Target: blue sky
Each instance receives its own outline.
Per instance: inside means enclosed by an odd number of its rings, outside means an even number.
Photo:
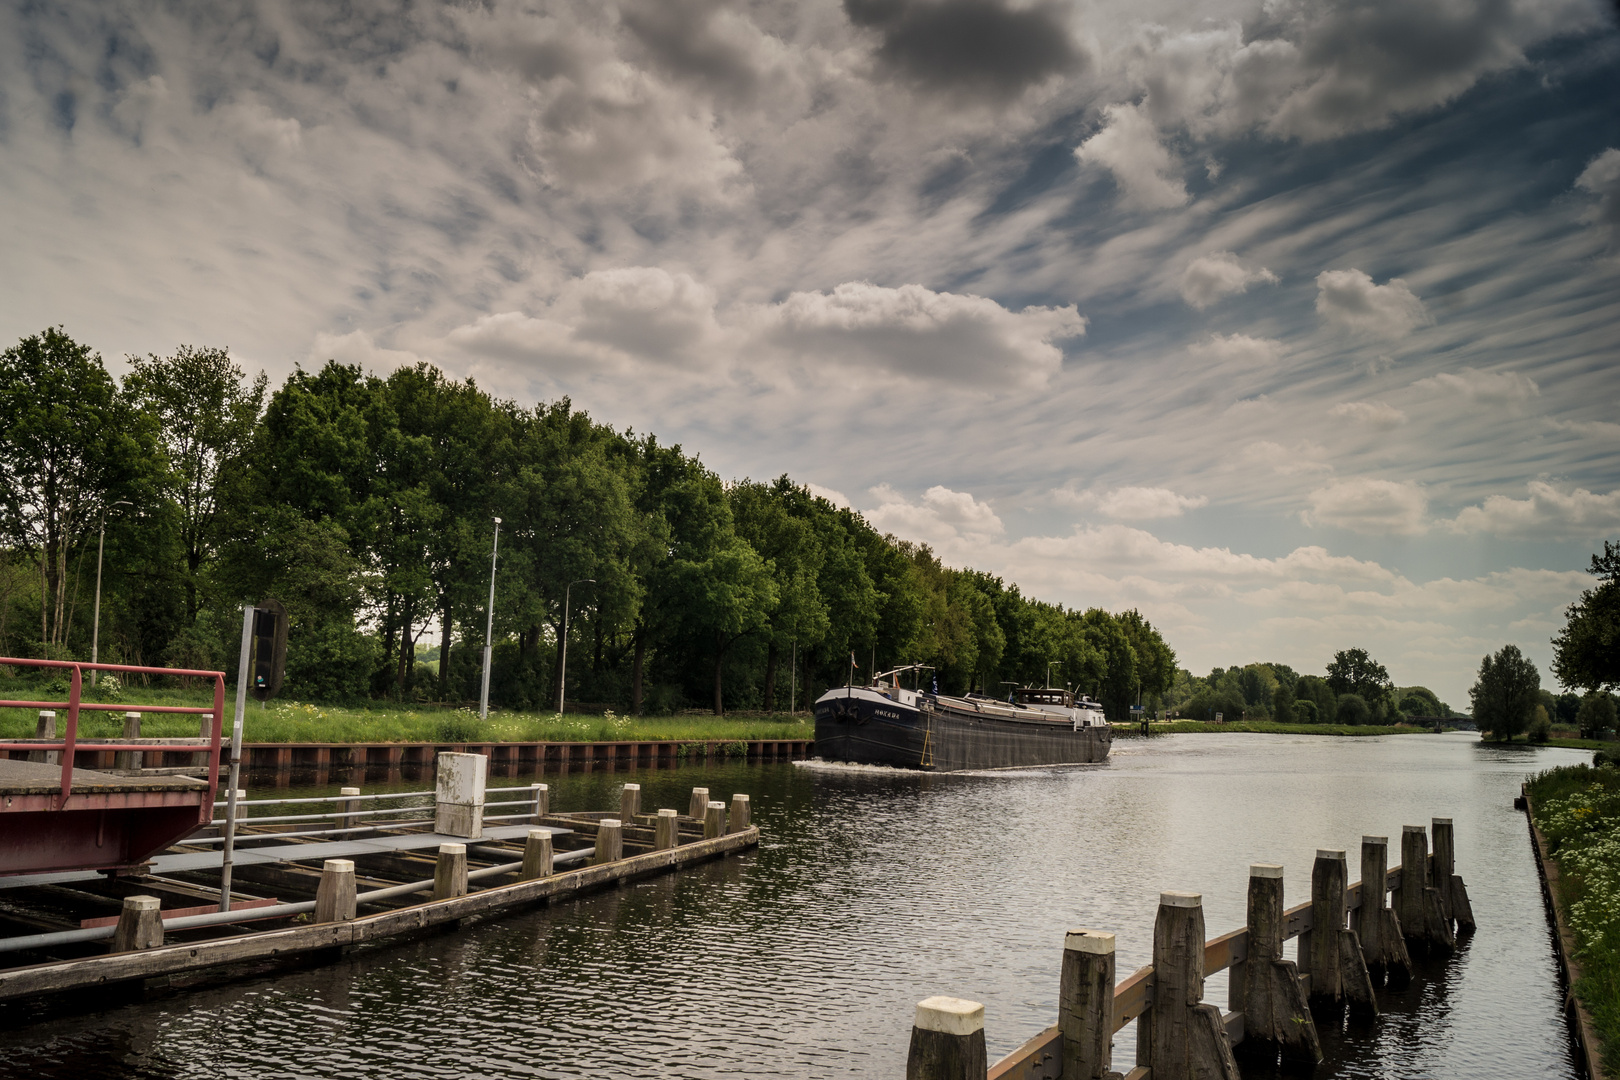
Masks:
[[[58,4],[0,11],[0,334],[10,340],[58,323],[108,357],[214,344],[277,378],[332,357],[382,370],[423,358],[525,403],[566,394],[601,419],[684,442],[725,477],[790,475],[864,511],[875,524],[1069,605],[1141,608],[1193,669],[1268,658],[1319,671],[1337,648],[1366,646],[1402,684],[1424,683],[1461,707],[1480,656],[1512,640],[1542,665],[1591,549],[1620,535],[1620,80],[1615,8],[1587,0],[1127,3],[900,0],[782,3],[642,0],[613,4]]]

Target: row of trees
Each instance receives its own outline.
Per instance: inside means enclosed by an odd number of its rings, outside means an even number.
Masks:
[[[1211,720],[1218,714],[1227,719],[1272,720],[1283,723],[1389,724],[1417,718],[1447,718],[1455,713],[1425,686],[1394,687],[1385,667],[1372,659],[1365,649],[1354,648],[1338,652],[1322,675],[1300,674],[1287,664],[1271,662],[1213,669],[1207,677],[1197,677],[1184,670],[1178,672],[1170,691],[1156,705],[1185,718]]]
[[[451,701],[476,698],[496,519],[501,519],[494,610],[492,701],[519,709],[555,703],[566,617],[570,697],[660,713],[699,703],[714,709],[802,707],[829,684],[907,662],[933,664],[941,690],[1000,692],[1004,684],[1064,683],[1097,696],[1118,720],[1139,697],[1164,694],[1176,676],[1174,652],[1137,611],[1074,610],[1024,597],[1016,586],[986,573],[945,567],[927,547],[877,533],[859,514],[816,497],[791,480],[723,482],[697,458],[648,434],[612,430],[562,400],[526,409],[422,364],[381,377],[333,362],[315,372],[296,371],[278,389],[244,374],[224,350],[183,347],[169,357],[133,358],[121,386],[92,351],[53,328],[0,353],[0,649],[12,655],[88,658],[102,526],[106,541],[99,644],[103,661],[225,669],[233,663],[242,605],[273,597],[286,605],[291,623],[285,693],[308,700],[372,697]],[[418,662],[430,638],[437,662]]]

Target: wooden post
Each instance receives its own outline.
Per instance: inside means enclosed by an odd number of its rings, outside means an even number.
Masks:
[[[439,846],[434,876],[432,899],[439,900],[466,895],[468,891],[466,845],[461,843],[444,843]]]
[[[437,755],[435,832],[470,839],[481,839],[487,775],[488,758],[480,754],[446,752]]]
[[[339,812],[337,819],[337,828],[346,829],[357,827],[360,823],[360,819],[354,815],[359,809],[360,804],[354,797],[361,795],[361,789],[357,787],[344,787],[339,790],[342,797],[337,804]]]
[[[549,814],[549,785],[542,783],[538,783],[531,786],[531,793],[533,804],[533,824],[539,824],[542,818]]]
[[[1312,873],[1312,932],[1309,955],[1310,997],[1314,1000],[1338,1003],[1343,994],[1339,970],[1339,930],[1346,926],[1346,869],[1345,854],[1342,850],[1318,849]]]
[[[622,835],[622,824],[620,820],[608,818],[600,820],[597,834],[593,864],[599,865],[605,863],[617,861],[623,858]]]
[[[634,824],[640,812],[640,785],[636,783],[625,783],[621,790],[621,820],[628,824]]]
[[[725,834],[725,804],[718,801],[709,801],[704,816],[704,839],[710,839],[716,838]]]
[[[1455,872],[1455,847],[1453,821],[1449,818],[1433,818],[1431,823],[1433,855],[1431,867],[1431,884],[1437,891],[1440,912],[1448,925],[1453,919],[1450,882]]]
[[[357,894],[354,861],[343,859],[324,860],[322,873],[317,891],[314,921],[318,923],[354,920],[357,910]]]
[[[124,898],[110,951],[117,952],[155,948],[162,945],[164,934],[160,911],[160,900],[156,897],[144,895],[133,895]]]
[[[676,848],[679,842],[678,827],[678,812],[670,807],[658,811],[656,826],[654,850],[666,850]]]
[[[1427,842],[1424,827],[1415,825],[1403,826],[1401,857],[1402,871],[1401,884],[1395,893],[1397,914],[1407,941],[1423,942],[1424,917],[1423,908],[1423,896],[1428,885]]]
[[[1113,1028],[1113,1001],[1116,979],[1115,934],[1077,929],[1066,933],[1060,980],[1059,1027],[1062,1034],[1062,1075],[1073,1080],[1102,1080],[1111,1070],[1111,1049]]]
[[[115,756],[115,770],[134,771],[142,768],[143,751],[118,751]],[[126,740],[141,738],[141,713],[137,711],[130,711],[125,713],[123,736]]]
[[[1245,1057],[1268,1058],[1279,1050],[1290,1063],[1316,1064],[1322,1060],[1320,1039],[1299,982],[1297,964],[1284,959],[1285,911],[1282,866],[1271,864],[1253,864],[1250,869],[1247,916],[1248,943],[1241,999],[1233,999],[1232,1008],[1244,1014],[1244,1038],[1236,1049]]]
[[[1387,880],[1388,837],[1362,836],[1360,905],[1352,914],[1352,926],[1356,930],[1373,985],[1378,986],[1386,983],[1395,988],[1405,987],[1410,981],[1411,963],[1396,912],[1386,904],[1385,884]]]
[[[742,832],[751,827],[750,820],[751,816],[750,797],[746,794],[734,794],[731,802],[727,828],[727,834]]]
[[[984,1010],[980,1003],[936,995],[917,1004],[906,1069],[906,1080],[984,1080],[987,1074],[987,1058],[983,1029]]]
[[[704,819],[709,799],[709,789],[705,787],[694,787],[692,793],[687,816],[700,820]]]
[[[1154,993],[1147,1015],[1151,1018],[1148,1065],[1155,1080],[1241,1080],[1218,1007],[1203,1003],[1205,926],[1200,893],[1166,892],[1161,894],[1155,926],[1153,951]]]
[[[35,737],[41,739],[56,739],[56,712],[49,710],[41,710],[38,714]],[[28,761],[56,765],[60,765],[60,751],[29,751],[27,757]]]
[[[521,880],[531,880],[549,876],[553,871],[553,844],[551,831],[544,829],[531,829],[527,835],[520,875]]]

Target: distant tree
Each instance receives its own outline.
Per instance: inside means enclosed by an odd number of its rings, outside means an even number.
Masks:
[[[1597,738],[1604,729],[1612,729],[1616,726],[1617,711],[1613,696],[1604,693],[1590,692],[1582,698],[1578,710],[1576,721],[1582,738]]]
[[[1320,715],[1316,702],[1309,698],[1298,698],[1291,704],[1297,722],[1308,724],[1319,723]]]
[[[1364,649],[1353,648],[1336,653],[1333,661],[1327,666],[1326,681],[1336,695],[1354,694],[1362,698],[1364,702],[1369,703],[1382,696],[1392,685],[1387,671],[1384,666],[1374,661]]]
[[[1477,680],[1470,692],[1474,718],[1484,736],[1506,742],[1525,730],[1531,719],[1533,709],[1539,704],[1540,677],[1534,663],[1524,656],[1516,645],[1508,644],[1495,654],[1483,658]]]
[[[1317,716],[1316,722],[1327,723],[1334,723],[1336,719],[1337,695],[1322,677],[1308,675],[1300,677],[1295,686],[1295,702],[1297,707],[1299,702],[1308,700],[1314,703]]]
[[[1582,696],[1573,692],[1567,692],[1558,696],[1555,718],[1556,722],[1565,726],[1572,726],[1578,724],[1578,716],[1582,701]]]
[[[1274,696],[1279,686],[1279,682],[1268,665],[1255,663],[1247,665],[1239,671],[1237,681],[1247,706],[1270,709]]]
[[[1403,687],[1396,690],[1398,710],[1407,718],[1420,717],[1444,717],[1449,715],[1449,711],[1433,692],[1422,686]]]
[[[1606,541],[1602,556],[1594,554],[1588,572],[1601,580],[1597,588],[1584,591],[1576,602],[1566,609],[1566,626],[1552,641],[1554,651],[1553,672],[1564,686],[1584,688],[1589,691],[1620,688],[1620,546]]]
[[[1538,704],[1533,709],[1527,733],[1528,740],[1535,743],[1546,743],[1551,735],[1551,719],[1544,705]]]
[[[1373,718],[1372,710],[1364,698],[1354,693],[1345,693],[1340,695],[1337,701],[1336,716],[1337,723],[1355,726],[1363,725],[1371,722]]]
[[[1291,723],[1298,722],[1297,712],[1295,708],[1294,691],[1294,685],[1297,681],[1297,677],[1286,682],[1279,680],[1279,685],[1273,696],[1272,702],[1273,718],[1279,723]]]

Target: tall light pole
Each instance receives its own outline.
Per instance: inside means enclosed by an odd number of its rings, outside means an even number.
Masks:
[[[1047,664],[1047,672],[1046,685],[1049,689],[1051,686],[1051,667],[1059,665],[1063,662],[1059,661],[1049,661]]]
[[[480,719],[487,719],[492,650],[492,628],[499,527],[502,522],[501,517],[494,517],[494,536],[492,544],[492,554],[491,573],[486,625],[486,640],[484,648],[480,704]]]
[[[566,670],[566,649],[568,633],[569,599],[572,584],[589,583],[595,583],[595,579],[578,579],[569,583],[565,588],[565,601],[564,620],[559,644],[560,650],[558,708],[558,715],[564,713]]]
[[[112,507],[134,505],[126,500],[119,500],[107,506],[103,506],[100,517],[98,544],[97,578],[93,624],[92,655],[92,665],[98,663],[99,647],[99,610],[101,594],[102,570],[104,547],[105,519],[106,511]],[[93,668],[91,677],[92,685],[96,685],[99,680],[99,671]]]

